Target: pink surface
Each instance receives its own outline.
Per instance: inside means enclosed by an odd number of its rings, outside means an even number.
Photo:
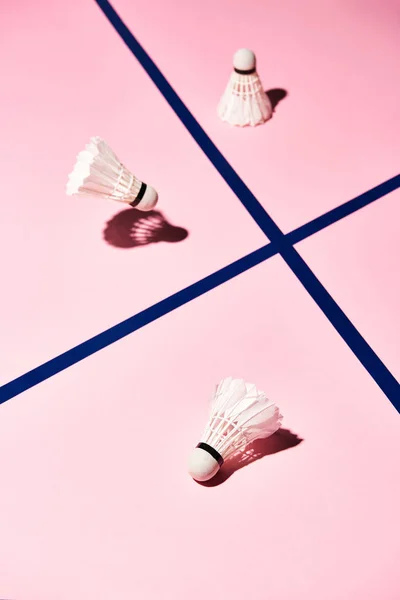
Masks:
[[[0,598],[20,600],[132,600],[265,600],[398,600],[400,580],[396,559],[400,552],[398,455],[400,447],[397,413],[280,258],[276,257],[0,406]],[[268,242],[200,150],[94,4],[77,1],[6,7],[0,25],[0,43],[3,57],[0,123],[3,142],[0,151],[3,199],[0,208],[0,247],[2,282],[0,325],[0,384],[16,376]],[[220,149],[286,232],[398,172],[397,2],[286,2],[276,3],[225,1],[200,3],[117,0],[116,7]],[[299,251],[389,367],[398,376],[398,247],[399,191],[298,245]],[[271,439],[262,452],[267,455],[235,472],[219,486],[201,487],[186,475],[186,459],[204,427],[212,386],[229,374],[257,383],[280,406],[288,433]],[[171,224],[188,229],[189,235],[184,241],[121,249],[103,241],[104,224],[120,211],[116,204],[65,197],[64,186],[75,156],[90,135],[105,137],[124,161],[160,192],[160,209]],[[283,87],[289,91],[270,123],[255,130],[237,131],[217,121],[215,107],[229,75],[232,52],[245,44],[254,47],[266,88]]]
[[[397,174],[399,169],[400,146],[398,57],[400,53],[398,26],[400,15],[399,3],[394,0],[285,0],[281,2],[254,0],[204,0],[196,4],[179,0],[134,0],[115,0],[114,6],[216,144],[285,233]],[[277,106],[274,118],[262,127],[243,131],[231,128],[216,118],[216,107],[230,75],[233,54],[238,48],[250,46],[257,54],[259,73],[266,89],[283,88],[288,94]]]
[[[400,495],[398,460],[400,449],[399,422],[396,412],[278,257],[268,262],[1,406],[0,435],[2,490],[0,497],[0,586],[2,598],[50,600],[130,598],[176,600],[267,598],[314,600],[397,600],[400,582],[396,559],[400,552],[398,514]],[[203,428],[214,383],[227,374],[242,376],[256,383],[279,404],[284,415],[284,427],[304,440],[296,446],[267,456],[239,470],[218,487],[206,488],[194,483],[186,473],[186,459]],[[272,452],[279,444],[276,440],[265,449]]]
[[[297,249],[354,324],[364,336],[396,378],[400,380],[400,321],[399,317],[400,297],[399,266],[400,246],[399,233],[400,211],[400,190],[393,193],[297,245]]]
[[[3,202],[0,206],[0,255],[2,259],[2,296],[0,322],[0,384],[13,378],[250,252],[268,241],[169,108],[155,87],[112,30],[95,3],[76,1],[63,5],[43,4],[25,12],[10,9],[1,21],[0,34],[3,53],[11,58],[3,65],[0,122],[3,142],[0,151]],[[178,243],[160,243],[138,248],[120,249],[105,243],[102,236],[105,225],[124,206],[94,198],[68,198],[65,193],[65,185],[77,154],[92,135],[102,135],[125,163],[159,192],[159,208],[169,222],[189,231],[189,237]]]

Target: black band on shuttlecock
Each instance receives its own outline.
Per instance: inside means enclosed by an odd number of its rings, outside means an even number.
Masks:
[[[129,204],[133,207],[135,207],[139,204],[143,197],[147,188],[147,187],[146,183],[142,183],[138,194],[134,201]]]
[[[256,68],[254,67],[253,69],[247,70],[242,70],[235,68],[234,67],[234,71],[238,74],[244,75],[248,75],[252,74],[256,72]]]
[[[224,463],[224,459],[222,457],[214,448],[207,444],[203,442],[202,442],[197,445],[197,449],[198,448],[202,449],[208,452],[218,463],[220,467]]]

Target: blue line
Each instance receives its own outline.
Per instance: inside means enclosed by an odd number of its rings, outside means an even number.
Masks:
[[[299,254],[286,238],[283,233],[220,152],[184,104],[161,72],[127,27],[107,0],[95,0],[98,5],[128,47],[135,56],[181,121],[206,155],[272,243],[283,259],[308,292],[343,339],[395,407],[400,411],[400,385],[377,355],[358,331]]]
[[[253,252],[193,284],[159,302],[118,324],[82,343],[0,387],[0,404],[1,404],[43,381],[77,363],[89,356],[134,332],[183,305],[215,288],[273,256],[276,252],[271,243]]]
[[[326,213],[303,225],[289,233],[284,237],[293,245],[299,242],[346,217],[397,189],[400,187],[400,174],[390,179],[371,189],[359,196],[338,206]]]
[[[278,253],[271,243],[267,245],[168,298],[154,305],[123,322],[109,329],[0,387],[0,404],[12,398],[106,347],[172,311],[270,258]],[[294,243],[299,242],[387,194],[400,186],[400,175],[379,185],[358,197],[347,202],[291,232],[286,236]]]

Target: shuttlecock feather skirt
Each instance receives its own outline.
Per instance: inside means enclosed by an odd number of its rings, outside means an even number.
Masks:
[[[123,165],[108,144],[97,136],[91,138],[85,149],[79,153],[73,170],[69,176],[67,186],[67,195],[84,195],[97,196],[121,202],[145,211],[153,209],[157,202],[157,194],[155,190],[140,180],[128,169]]]
[[[243,71],[234,71],[231,75],[228,84],[222,97],[219,103],[217,111],[220,119],[232,125],[241,127],[250,126],[256,126],[265,122],[271,118],[273,111],[271,103],[263,87],[259,77],[255,70],[249,74]]]

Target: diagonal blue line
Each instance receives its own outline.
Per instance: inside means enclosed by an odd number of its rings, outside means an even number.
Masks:
[[[283,259],[337,331],[378,385],[397,409],[400,411],[400,385],[325,288],[283,233],[221,153],[187,108],[164,76],[124,23],[111,5],[107,0],[95,0],[98,5],[122,39],[140,63],[181,121],[220,174],[272,243]]]
[[[0,404],[10,399],[32,387],[132,333],[194,299],[217,287],[262,262],[276,253],[272,244],[268,244],[178,292],[84,342],[4,385],[0,389]]]
[[[0,404],[12,398],[128,335],[213,289],[268,259],[278,253],[271,243],[252,253],[147,309],[54,358],[0,387]],[[295,243],[299,242],[387,194],[400,186],[400,175],[379,185],[358,197],[347,202],[291,232],[286,236]]]
[[[397,175],[362,194],[359,196],[338,206],[326,213],[299,227],[286,235],[286,239],[293,245],[299,242],[357,211],[363,208],[400,187],[400,175]]]

